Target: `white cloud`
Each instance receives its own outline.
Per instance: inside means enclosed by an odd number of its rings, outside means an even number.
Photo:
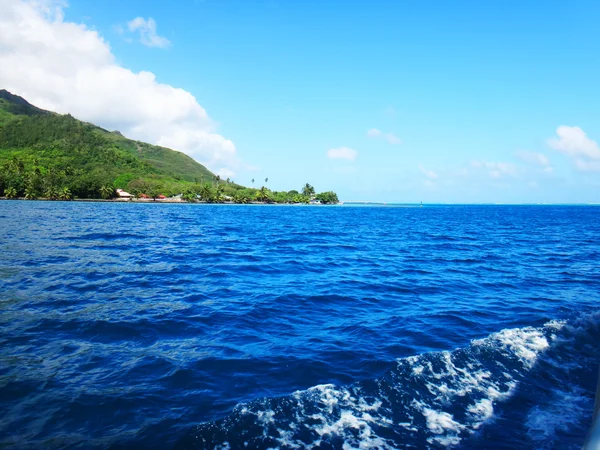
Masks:
[[[327,151],[327,157],[330,159],[343,159],[351,161],[355,160],[358,154],[356,150],[346,147],[340,147],[338,148],[334,148]]]
[[[422,165],[418,165],[420,170],[425,176],[427,178],[430,180],[434,180],[438,178],[438,174],[436,172],[429,170],[425,169]]]
[[[171,44],[169,40],[157,34],[157,26],[155,20],[152,18],[145,19],[141,17],[137,17],[127,23],[128,29],[131,32],[139,32],[139,42],[146,46],[151,47],[167,48]]]
[[[374,128],[367,130],[367,136],[371,138],[376,138],[374,139],[380,138],[384,139],[389,143],[394,145],[398,145],[402,142],[400,138],[398,138],[395,134],[391,133],[383,133],[381,130]]]
[[[549,160],[544,154],[540,153],[524,151],[519,151],[518,155],[522,160],[528,163],[536,165],[543,167],[547,167],[551,164]]]
[[[485,170],[490,177],[494,179],[498,179],[503,178],[509,176],[515,176],[517,172],[516,166],[512,163],[500,162],[494,162],[482,160],[474,160],[469,164],[472,168],[480,170]]]
[[[600,171],[600,148],[597,142],[589,138],[581,128],[576,126],[559,126],[556,131],[557,136],[548,140],[548,145],[552,148],[561,152],[572,158],[576,168],[581,171]]]
[[[144,71],[136,73],[117,64],[108,44],[98,32],[88,29],[85,25],[65,21],[63,17],[64,2],[47,0],[43,1],[1,0],[0,8],[0,87],[22,96],[37,106],[62,113],[70,113],[80,119],[95,123],[110,130],[118,129],[128,137],[170,147],[184,152],[215,171],[225,168],[233,170],[241,166],[233,142],[216,133],[216,125],[190,92],[157,82],[154,74]]]
[[[588,138],[585,132],[580,127],[559,126],[556,131],[558,138],[552,138],[548,140],[548,143],[551,148],[558,150],[572,157],[583,157],[591,159],[600,159],[600,148],[596,142]]]
[[[225,168],[218,170],[217,174],[221,179],[225,180],[229,178],[232,178],[235,174],[234,172],[226,168]]]

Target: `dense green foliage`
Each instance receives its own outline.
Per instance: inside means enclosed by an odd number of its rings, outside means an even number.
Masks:
[[[178,195],[188,201],[249,203],[253,202],[278,203],[307,203],[316,198],[314,189],[308,182],[301,191],[273,192],[264,186],[259,189],[248,188],[235,184],[229,179],[223,180],[185,154],[161,147],[125,138],[118,132],[110,132],[94,125],[80,121],[69,115],[61,115],[40,109],[30,104],[26,100],[0,89],[0,197],[33,199],[40,198],[68,200],[75,198],[100,198],[109,199],[116,196],[116,189],[123,189],[138,197],[158,198],[161,194],[167,197]],[[332,192],[325,192],[316,196],[321,203],[337,203],[337,196]]]
[[[321,203],[326,204],[335,204],[339,203],[339,201],[336,193],[332,191],[327,191],[316,195],[316,200],[319,200]]]
[[[117,132],[110,132],[91,124],[80,121],[69,115],[61,115],[42,110],[20,98],[0,89],[0,194],[9,186],[15,187],[18,196],[25,196],[25,190],[28,186],[30,195],[45,197],[47,189],[52,186],[59,190],[67,187],[74,196],[84,198],[99,198],[101,186],[114,186],[126,189],[133,180],[160,183],[165,195],[175,194],[182,191],[189,183],[204,180],[213,180],[215,176],[203,166],[185,154],[168,149],[128,139]]]

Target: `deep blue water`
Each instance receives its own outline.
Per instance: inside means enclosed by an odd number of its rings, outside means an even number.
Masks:
[[[600,208],[579,206],[514,206],[332,207],[84,203],[4,201],[0,205],[0,448],[301,448],[311,446],[322,448],[580,448],[590,425],[600,346]]]

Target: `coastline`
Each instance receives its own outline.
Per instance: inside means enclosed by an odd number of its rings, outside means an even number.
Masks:
[[[31,202],[35,201],[52,202],[76,202],[99,203],[133,203],[156,204],[189,204],[212,205],[262,205],[285,206],[339,206],[343,205],[343,202],[336,204],[284,203],[264,202],[255,201],[246,203],[227,202],[218,202],[192,201],[192,202],[181,199],[151,199],[135,198],[123,199],[119,198],[109,199],[72,199],[68,200],[41,198],[30,199],[20,198],[9,199],[5,197],[0,197],[0,201],[22,201]]]

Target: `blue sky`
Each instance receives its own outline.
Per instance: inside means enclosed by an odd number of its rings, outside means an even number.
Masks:
[[[62,10],[62,22],[77,23],[97,32],[109,46],[116,64],[135,73],[149,70],[159,82],[191,93],[213,121],[213,131],[233,143],[236,161],[229,166],[220,157],[202,162],[244,184],[268,177],[270,189],[297,189],[307,181],[320,190],[335,190],[345,200],[377,200],[391,202],[600,202],[600,88],[600,1],[428,1],[316,2],[194,0],[173,2],[72,0]],[[157,29],[146,28],[151,17]],[[139,17],[139,28],[130,24]]]

